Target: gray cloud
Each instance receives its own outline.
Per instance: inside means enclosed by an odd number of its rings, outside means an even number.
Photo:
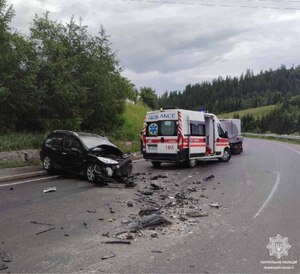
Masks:
[[[39,0],[13,0],[13,4],[16,11],[16,16],[13,23],[14,27],[28,34],[28,26],[35,13],[40,14],[49,9],[51,19],[67,22],[73,14],[77,19],[82,18],[84,24],[88,25],[90,33],[96,34],[101,24],[106,28],[124,70],[123,74],[131,80],[137,87],[144,86],[151,86],[159,92],[184,88],[186,84],[210,80],[221,75],[239,75],[248,68],[258,72],[262,69],[276,68],[283,64],[288,66],[300,64],[300,54],[298,50],[300,45],[300,12],[291,10],[255,9],[235,7],[230,8],[214,6],[210,7],[197,5],[162,4],[116,0],[112,1],[106,0],[99,1],[93,0],[79,1]],[[291,3],[261,2],[253,2],[253,6],[266,6],[291,7]],[[227,1],[234,5],[241,4],[250,5],[248,1],[243,0],[237,1]],[[222,0],[210,0],[214,4],[222,4]],[[201,3],[198,1],[191,0],[187,2]],[[293,3],[299,7],[300,3]]]

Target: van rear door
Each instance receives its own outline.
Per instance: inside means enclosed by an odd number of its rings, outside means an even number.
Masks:
[[[147,122],[146,131],[146,153],[153,154],[158,154],[162,155],[171,154],[177,154],[178,145],[177,144],[177,120],[159,120],[155,121]]]

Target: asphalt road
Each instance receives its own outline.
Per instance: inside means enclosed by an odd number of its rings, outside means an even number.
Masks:
[[[139,273],[143,272],[182,273],[300,273],[300,177],[300,146],[264,140],[246,139],[243,154],[233,156],[229,163],[211,162],[201,163],[193,169],[170,165],[163,165],[161,169],[154,169],[149,162],[139,161],[134,164],[134,173],[146,173],[135,176],[137,185],[133,188],[126,188],[122,185],[103,187],[95,186],[75,176],[65,176],[13,185],[0,185],[0,253],[6,252],[12,261],[4,263],[8,268],[0,272],[24,272],[28,273],[43,272],[118,272]],[[103,241],[111,240],[102,233],[111,235],[121,227],[123,222],[135,220],[146,199],[163,203],[172,202],[177,192],[189,193],[188,187],[197,191],[190,193],[194,205],[170,208],[165,213],[173,225],[155,229],[159,238],[151,238],[152,230],[147,229],[138,234],[132,233],[134,237],[130,245],[120,244],[104,244]],[[270,256],[267,247],[270,237],[274,237],[278,234],[288,238],[290,248],[287,255],[278,259],[274,256]],[[164,188],[156,191],[150,197],[145,197],[137,191],[153,182]],[[208,217],[180,219],[179,216],[191,210],[200,211],[209,213]],[[57,192],[43,193],[43,189],[56,186]],[[220,203],[220,208],[210,208],[209,203]],[[113,258],[102,260],[102,256],[116,254]],[[150,180],[157,174],[168,177]],[[208,181],[202,179],[213,174],[214,178]],[[128,201],[133,201],[133,207],[126,206]],[[274,266],[281,269],[266,269]],[[48,232],[37,234],[51,228]]]

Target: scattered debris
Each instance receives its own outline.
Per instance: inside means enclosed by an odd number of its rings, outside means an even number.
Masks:
[[[202,212],[196,211],[189,211],[188,213],[187,211],[185,215],[189,217],[195,218],[196,217],[202,217],[201,214],[202,216]]]
[[[111,252],[107,255],[105,255],[100,258],[103,260],[105,260],[111,258],[116,257],[116,254],[112,252]]]
[[[158,214],[151,214],[153,215],[145,216],[139,221],[131,226],[130,230],[133,231],[137,231],[146,228],[150,227],[154,227],[162,225],[169,225],[173,223],[163,216]]]
[[[85,228],[86,230],[87,228],[87,223],[85,221],[83,224]]]
[[[150,180],[155,180],[167,178],[169,177],[167,175],[163,175],[160,174],[150,177]]]
[[[11,186],[10,191],[13,191],[15,189],[12,187]]]
[[[110,206],[109,210],[110,208],[110,213],[114,214],[115,212]]]
[[[209,206],[215,208],[219,208],[220,207],[219,203],[210,203]]]
[[[207,197],[203,194],[204,193],[200,194],[200,197],[205,198],[203,197]]]
[[[158,250],[153,250],[150,252],[155,253],[164,253],[162,251]]]
[[[160,209],[161,208],[144,208],[146,209],[142,209],[139,211],[139,215],[142,216],[150,215],[155,213],[159,213]]]
[[[71,235],[67,234],[64,234],[64,236],[69,237]]]
[[[5,264],[0,264],[0,271],[3,270],[7,269],[9,267]]]
[[[153,190],[159,190],[163,188],[157,185],[158,184],[151,183],[150,186],[151,186]]]
[[[198,190],[194,187],[188,187],[188,190],[191,192],[196,192]]]
[[[105,232],[107,233],[102,233],[102,236],[105,237],[109,237],[109,232]]]
[[[96,209],[94,210],[87,210],[88,213],[97,213]]]
[[[49,187],[51,188],[44,189],[43,192],[44,193],[56,192],[57,188],[56,190],[56,187]]]
[[[30,221],[31,224],[34,224],[48,226],[56,226],[53,224],[40,222],[34,221]]]
[[[114,240],[110,241],[105,241],[104,244],[126,244],[130,245],[132,243],[129,241],[117,240]]]
[[[12,260],[8,254],[4,251],[1,251],[0,253],[0,257],[1,261],[5,263],[6,261],[6,263],[11,262],[12,262]]]
[[[55,227],[51,227],[51,228],[41,231],[35,234],[35,235],[39,235],[50,231],[55,229]]]
[[[152,238],[158,238],[158,233],[156,232],[152,232],[151,235]]]
[[[133,207],[133,202],[132,201],[128,201],[127,203],[127,207]]]
[[[153,191],[149,190],[141,190],[140,193],[144,195],[153,195]]]
[[[204,178],[203,180],[206,181],[210,181],[214,179],[216,177],[214,175],[210,175],[210,176]]]
[[[127,240],[133,240],[134,238],[132,234],[127,234],[126,237]]]

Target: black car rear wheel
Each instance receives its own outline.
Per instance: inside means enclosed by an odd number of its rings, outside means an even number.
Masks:
[[[86,170],[86,177],[88,181],[92,183],[95,182],[95,174],[94,172],[95,168],[95,164],[90,163],[90,164],[87,165]]]

